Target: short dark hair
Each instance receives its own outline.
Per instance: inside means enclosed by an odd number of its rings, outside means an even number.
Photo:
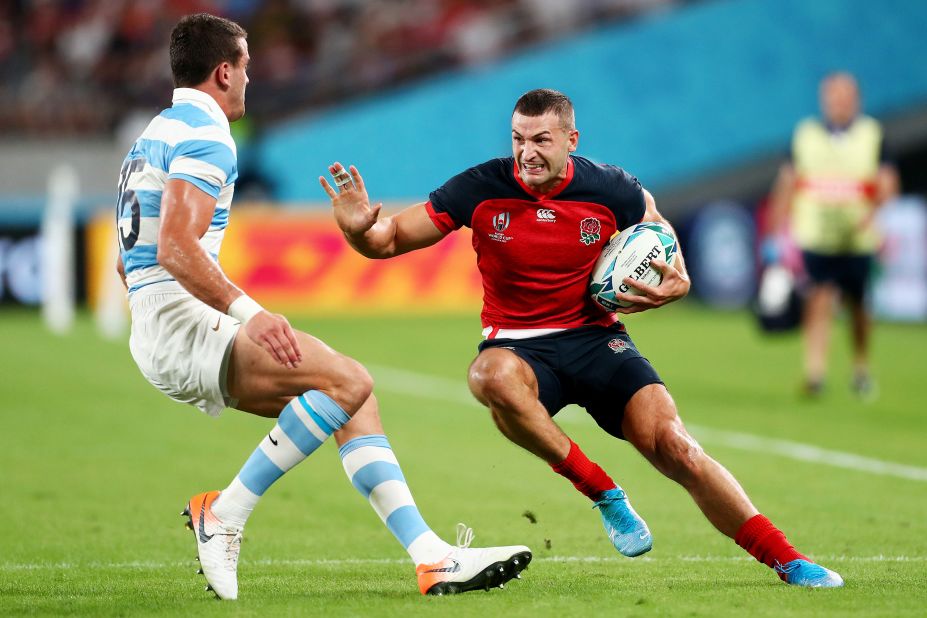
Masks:
[[[184,16],[172,30],[170,41],[170,63],[175,87],[192,87],[203,83],[217,66],[223,62],[238,63],[243,55],[238,39],[247,38],[247,32],[235,22],[206,13]]]
[[[571,130],[575,128],[575,120],[573,104],[566,95],[558,91],[550,89],[536,89],[525,93],[516,102],[513,112],[526,116],[533,117],[541,116],[548,112],[554,112],[561,120],[565,128]]]

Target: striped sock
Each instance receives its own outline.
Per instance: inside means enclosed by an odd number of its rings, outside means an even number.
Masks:
[[[334,400],[319,391],[311,390],[292,400],[279,415],[277,423],[259,445],[230,484],[213,504],[212,508],[217,517],[227,524],[242,527],[259,499],[270,486],[286,472],[302,461],[312,453],[336,430],[351,419]]]
[[[436,563],[446,557],[452,548],[432,531],[424,521],[414,501],[397,460],[386,437],[382,435],[369,435],[352,439],[340,447],[339,451],[345,471],[353,485],[369,502],[380,518],[406,550],[416,565]]]

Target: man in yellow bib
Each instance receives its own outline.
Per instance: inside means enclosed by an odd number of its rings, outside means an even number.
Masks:
[[[857,82],[851,74],[840,72],[825,76],[819,88],[823,119],[806,119],[799,123],[793,135],[792,160],[781,168],[772,193],[772,230],[775,235],[783,231],[790,220],[792,237],[802,252],[806,271],[811,284],[803,319],[805,390],[808,395],[819,395],[824,383],[830,326],[837,298],[840,292],[850,311],[854,359],[853,389],[860,397],[874,397],[874,386],[868,367],[868,347],[871,322],[865,299],[872,259],[880,241],[874,222],[875,211],[899,191],[896,171],[884,161],[882,129],[876,120],[860,113],[860,98]],[[774,237],[768,240],[763,252],[775,259],[777,242]]]

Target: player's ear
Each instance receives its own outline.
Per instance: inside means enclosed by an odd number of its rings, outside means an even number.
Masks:
[[[217,85],[219,85],[222,90],[227,90],[231,84],[231,77],[232,67],[229,62],[223,62],[218,65],[214,71],[214,75]]]
[[[578,130],[572,129],[569,134],[569,152],[576,152],[578,145],[579,134]]]

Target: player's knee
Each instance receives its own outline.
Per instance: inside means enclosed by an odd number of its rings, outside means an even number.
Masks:
[[[705,454],[700,445],[690,436],[681,423],[676,421],[666,423],[655,432],[655,449],[663,472],[671,478],[684,485],[698,478],[702,471]]]
[[[472,364],[469,371],[468,382],[471,392],[482,403],[487,406],[493,403],[503,403],[510,397],[513,385],[522,382],[521,369],[518,359],[513,354],[491,353],[487,352],[480,355]]]
[[[331,379],[332,383],[330,396],[343,408],[348,415],[353,415],[373,393],[373,379],[365,367],[358,362],[348,357],[342,357],[331,366],[334,373]]]

